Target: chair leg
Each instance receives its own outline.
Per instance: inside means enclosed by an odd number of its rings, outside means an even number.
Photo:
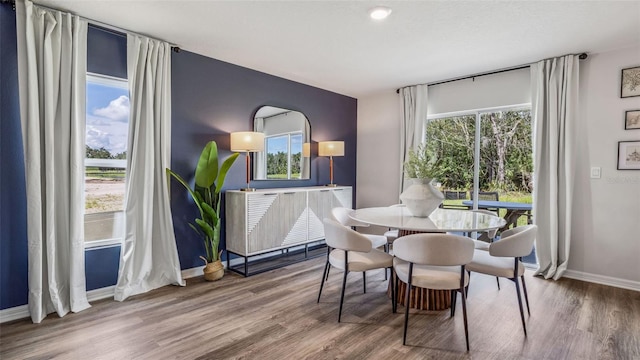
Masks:
[[[344,296],[346,285],[347,276],[349,271],[348,262],[348,251],[345,251],[344,254],[345,255],[344,272],[342,285],[340,302],[339,309],[339,313],[338,322],[341,322],[341,316],[343,305],[344,300]]]
[[[451,290],[450,293],[451,299],[451,303],[450,316],[454,318],[456,305],[457,297],[457,290]]]
[[[338,322],[341,322],[341,315],[343,306],[345,290],[348,272],[345,268],[342,285],[340,302],[339,309],[339,313]]]
[[[521,278],[523,290],[524,291],[525,301],[527,308],[528,315],[530,316],[530,310],[529,305],[528,296],[526,288],[524,275],[522,275]]]
[[[465,276],[464,264],[461,268],[461,273],[460,288],[462,304],[463,314],[464,328],[465,330],[466,346],[468,352],[470,348],[469,346],[468,325],[467,318],[466,297],[464,283]]]
[[[496,277],[497,285],[497,286],[500,291],[500,286],[499,277]]]
[[[403,345],[406,345],[407,330],[408,326],[409,308],[409,304],[410,292],[412,281],[413,263],[410,263],[409,265],[408,282],[406,287],[405,302],[405,319],[404,324],[403,341]]]
[[[399,293],[399,278],[396,273],[392,273],[392,277],[393,275],[395,279],[394,289],[395,287],[395,296],[393,300],[394,300],[394,313],[398,312],[397,311],[397,304]]]
[[[330,265],[328,259],[327,259],[323,273],[321,281],[321,284],[319,292],[318,297],[317,303],[319,303],[324,284],[328,275],[328,273]]]
[[[364,271],[362,272],[363,276],[363,293],[367,294],[366,293],[366,271]]]
[[[329,274],[331,266],[329,266],[326,272],[325,282],[326,281],[328,281]]]
[[[392,270],[392,268],[389,268],[390,275],[389,280],[390,282],[389,287],[391,288],[391,292],[392,312],[395,313],[396,311],[395,307],[396,305],[395,298],[396,300],[396,292],[393,279],[394,281]],[[385,275],[387,270],[385,267]]]
[[[522,323],[525,336],[526,338],[527,334],[525,321],[523,308],[520,290],[518,277],[515,277],[514,280],[515,285],[517,294],[519,307],[521,318]]]

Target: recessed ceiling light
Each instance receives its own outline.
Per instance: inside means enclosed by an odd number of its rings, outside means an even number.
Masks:
[[[384,19],[389,16],[392,11],[392,9],[388,7],[381,6],[377,6],[379,7],[372,8],[369,12],[370,17],[375,20],[380,20]]]

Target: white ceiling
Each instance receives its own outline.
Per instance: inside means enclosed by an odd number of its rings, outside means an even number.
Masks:
[[[358,98],[374,92],[385,91],[408,85],[442,80],[530,63],[544,58],[573,53],[596,53],[640,44],[640,1],[323,1],[159,1],[35,0],[41,4],[72,12],[84,17],[171,42],[186,50],[267,73]],[[380,4],[392,7],[393,11],[386,21],[373,21],[368,16],[368,9]]]

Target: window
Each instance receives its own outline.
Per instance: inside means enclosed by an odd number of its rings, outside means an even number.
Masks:
[[[129,97],[127,80],[94,74],[87,74],[86,97],[86,148],[85,171],[85,239],[88,247],[117,243],[122,240],[124,231],[124,213],[125,179],[129,118]]]
[[[265,138],[265,145],[267,160],[266,179],[301,179],[302,143],[302,132],[293,132],[289,133],[270,136]]]
[[[497,200],[505,202],[532,203],[533,180],[533,158],[531,113],[529,104],[519,106],[487,109],[470,112],[453,113],[429,116],[424,128],[424,140],[431,151],[438,154],[439,166],[435,177],[445,197],[442,207],[457,208],[468,208],[463,202],[473,199],[471,194],[477,186],[479,200]],[[518,226],[527,224],[531,220],[529,215],[516,218]],[[525,262],[535,263],[535,256],[524,258]],[[499,215],[505,217],[507,209],[499,209]]]

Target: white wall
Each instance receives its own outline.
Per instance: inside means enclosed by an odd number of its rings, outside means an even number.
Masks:
[[[624,110],[640,109],[640,97],[620,99],[620,69],[640,64],[640,47],[597,54],[590,54],[587,60],[581,61],[580,116],[583,122],[575,188],[574,234],[572,238],[568,276],[626,287],[640,289],[640,171],[616,171],[617,142],[623,140],[640,140],[640,130],[624,130]],[[358,99],[358,147],[356,207],[385,206],[398,202],[399,142],[399,100],[394,88],[385,92]],[[603,178],[595,180],[589,178],[589,166],[601,166]]]
[[[628,280],[640,285],[640,171],[618,171],[616,167],[618,141],[631,140],[640,140],[640,130],[624,130],[624,110],[640,109],[640,97],[620,98],[621,69],[640,65],[640,46],[632,48],[590,55],[587,60],[580,63],[580,116],[583,122],[575,188],[574,234],[571,245],[569,269],[582,273]],[[601,179],[590,179],[590,166],[601,167],[602,175]]]
[[[394,89],[385,92],[358,99],[357,140],[357,166],[356,183],[357,187],[356,200],[356,207],[386,206],[399,203],[400,144],[400,121],[399,117],[400,107],[399,99]]]

